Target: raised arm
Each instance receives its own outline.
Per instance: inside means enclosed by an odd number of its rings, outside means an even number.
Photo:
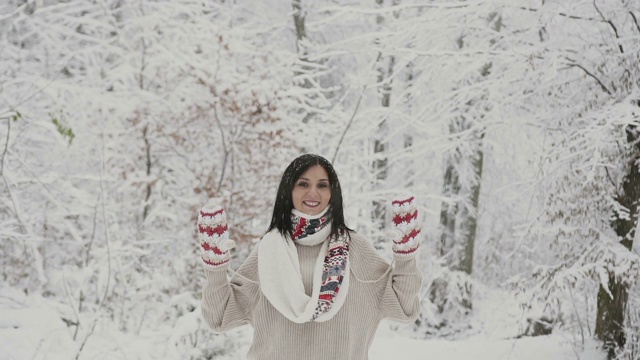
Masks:
[[[422,275],[417,265],[416,258],[420,244],[420,236],[421,230],[414,196],[409,196],[404,198],[393,200],[391,204],[392,214],[391,230],[388,235],[393,242],[394,262],[393,267],[386,281],[384,293],[380,304],[382,316],[402,321],[413,321],[419,316],[420,310],[419,294],[422,282]]]
[[[228,238],[228,226],[226,220],[226,215],[222,207],[213,205],[214,206],[206,206],[200,210],[197,224],[200,243],[202,263],[204,267],[206,282],[203,290],[202,307],[203,317],[212,328],[217,331],[223,331],[251,322],[251,312],[259,296],[259,286],[257,280],[257,246],[229,281],[227,275],[229,267],[230,251],[236,244]]]

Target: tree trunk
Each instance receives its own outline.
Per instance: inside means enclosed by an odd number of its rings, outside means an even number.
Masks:
[[[479,124],[483,119],[487,108],[485,95],[481,92],[476,99],[469,100],[459,109],[460,115],[452,119],[448,129],[451,136],[472,130],[473,132],[468,145],[464,144],[457,145],[445,158],[445,172],[443,180],[443,196],[446,200],[442,202],[440,221],[441,232],[439,248],[440,256],[444,257],[450,271],[455,272],[459,271],[471,276],[473,269],[473,261],[475,242],[477,231],[477,219],[479,207],[480,186],[482,178],[484,154],[482,147],[484,135],[484,130]],[[441,312],[451,296],[450,292],[457,289],[457,293],[453,297],[462,309],[472,309],[472,290],[471,283],[465,279],[464,283],[450,284],[447,276],[435,280],[429,292],[431,301],[436,305]],[[475,178],[470,184],[461,184],[457,171],[461,166],[470,166]],[[479,70],[481,76],[477,81],[481,81],[490,73],[491,62],[482,66]],[[462,146],[468,146],[473,150],[471,158],[465,160]],[[464,36],[460,36],[456,42],[461,50],[464,46]],[[493,26],[496,31],[500,31],[501,21],[499,16]],[[469,116],[468,113],[481,113],[478,117]],[[459,281],[465,277],[454,277]],[[461,201],[465,198],[469,201]]]
[[[388,173],[387,168],[388,164],[387,153],[388,143],[382,139],[387,132],[387,119],[382,119],[379,125],[377,137],[374,141],[374,150],[373,173],[375,174],[376,186],[379,186],[386,181]],[[373,221],[380,229],[384,228],[387,204],[385,200],[375,200],[373,203]],[[378,81],[382,81],[393,72],[394,60],[393,56],[389,56],[387,66],[382,65],[379,69]],[[389,108],[391,99],[391,85],[390,81],[382,86],[382,91],[381,104],[382,108]]]
[[[472,274],[473,270],[473,262],[474,248],[477,230],[477,218],[479,210],[479,198],[483,167],[483,161],[484,155],[482,147],[482,143],[485,133],[476,134],[476,151],[471,162],[476,180],[470,187],[469,200],[471,207],[470,209],[465,206],[461,207],[461,216],[463,220],[460,237],[461,237],[460,270],[468,274]]]
[[[387,118],[382,118],[378,126],[377,136],[374,142],[373,147],[374,157],[372,170],[375,176],[376,182],[375,186],[378,187],[386,181],[388,173],[387,169],[388,163],[387,154],[388,143],[382,139],[387,133]],[[395,64],[395,58],[392,56],[386,56],[381,53],[378,60],[379,64],[378,69],[378,83],[382,84],[381,93],[381,108],[389,108],[391,101],[392,82],[390,78]],[[373,223],[378,225],[379,230],[385,227],[386,210],[387,205],[386,200],[374,200],[372,218]],[[379,28],[382,28],[385,20],[383,16],[377,15],[376,22]],[[379,6],[384,6],[384,0],[375,0]]]
[[[301,0],[292,0],[293,16],[294,24],[296,32],[296,48],[299,60],[302,63],[299,68],[294,71],[296,76],[305,76],[304,79],[300,86],[304,89],[311,89],[313,85],[306,75],[314,71],[312,66],[305,65],[310,62],[308,58],[308,51],[305,47],[305,43],[307,39],[307,35],[305,23],[306,19],[306,14],[302,5]],[[301,123],[306,124],[314,117],[316,113],[312,111],[306,111]],[[308,93],[309,100],[306,101],[308,106],[315,96]],[[303,152],[307,151],[302,147]]]
[[[376,184],[375,186],[378,187],[385,182],[387,175],[387,165],[386,150],[387,146],[381,139],[376,139],[374,142],[374,154],[375,158],[373,162],[373,173],[375,174]],[[384,228],[386,212],[386,200],[373,200],[373,208],[372,219],[373,223],[377,225],[380,230]],[[384,122],[380,124],[380,133],[384,128]]]
[[[293,11],[294,24],[296,31],[296,48],[300,56],[302,54],[304,59],[304,52],[301,48],[301,42],[307,37],[306,33],[305,24],[305,15],[301,5],[301,0],[292,0],[292,5],[294,12]]]
[[[640,171],[638,165],[640,158],[640,133],[636,125],[631,125],[626,128],[627,142],[633,145],[633,154],[626,173],[623,178],[619,191],[615,198],[622,208],[628,210],[628,214],[614,211],[611,222],[611,226],[617,235],[619,243],[630,251],[633,247],[633,242],[638,216],[638,202],[640,198]],[[617,279],[614,273],[609,272],[609,288],[612,298],[601,284],[597,296],[597,313],[595,333],[598,339],[604,342],[604,346],[608,353],[609,359],[614,359],[616,350],[623,347],[626,342],[624,330],[624,319],[628,297],[628,284]]]
[[[455,263],[458,257],[454,254],[456,227],[456,219],[458,211],[457,197],[460,190],[459,180],[456,172],[454,168],[453,159],[446,159],[446,168],[443,180],[443,196],[450,201],[442,201],[440,217],[441,235],[438,250],[441,257],[447,257],[447,264],[453,269],[457,269],[458,265]]]
[[[628,296],[628,286],[618,281],[610,273],[609,278],[609,290],[613,296],[613,298],[609,295],[605,289],[600,285],[597,297],[597,313],[595,333],[598,339],[604,342],[604,346],[608,353],[608,359],[613,360],[616,356],[616,349],[622,348],[625,344],[626,338],[623,327],[624,323],[624,318]]]

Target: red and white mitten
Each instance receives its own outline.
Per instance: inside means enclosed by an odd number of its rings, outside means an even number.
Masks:
[[[420,244],[421,237],[420,236],[421,231],[416,204],[414,195],[395,199],[391,203],[392,216],[391,231],[388,232],[393,241],[392,249],[393,249],[395,258],[406,259],[415,257]]]
[[[222,269],[227,267],[230,259],[230,251],[235,245],[235,241],[228,239],[228,228],[225,211],[221,206],[213,205],[204,206],[199,212],[197,222],[199,238],[201,249],[201,255],[203,262],[205,268],[212,270]]]

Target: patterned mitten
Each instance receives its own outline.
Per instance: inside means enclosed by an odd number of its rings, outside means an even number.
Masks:
[[[405,197],[397,198],[391,202],[392,218],[392,229],[389,233],[393,241],[392,249],[393,249],[395,258],[406,259],[415,257],[420,244],[420,222],[418,218],[418,211],[416,207],[414,195]]]
[[[221,206],[209,205],[202,208],[199,212],[197,223],[201,248],[201,255],[205,268],[212,270],[221,269],[227,267],[230,259],[230,251],[235,245],[235,241],[228,239],[228,226],[226,220],[226,214],[224,210]]]

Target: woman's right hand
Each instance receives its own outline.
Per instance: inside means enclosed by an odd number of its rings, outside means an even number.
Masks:
[[[228,225],[226,219],[226,214],[223,208],[215,203],[211,203],[199,210],[197,225],[202,259],[205,267],[214,270],[227,267],[230,259],[230,250],[235,247],[235,242],[228,237]]]

